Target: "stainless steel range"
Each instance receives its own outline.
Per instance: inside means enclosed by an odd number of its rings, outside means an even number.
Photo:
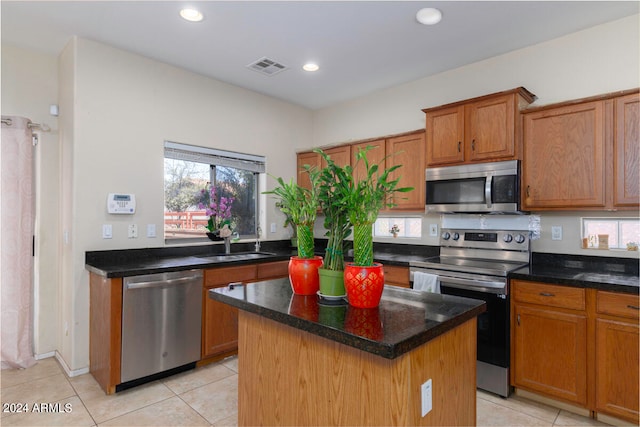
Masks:
[[[469,230],[443,229],[440,238],[440,256],[423,261],[410,263],[411,279],[412,284],[416,271],[439,276],[441,293],[483,300],[487,303],[487,311],[478,317],[477,360],[477,387],[506,397],[510,394],[509,377],[509,294],[507,273],[527,265],[530,258],[530,232],[522,231]]]

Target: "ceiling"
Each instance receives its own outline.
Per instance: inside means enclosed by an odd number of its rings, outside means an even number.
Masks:
[[[178,11],[188,3],[184,1],[12,1],[1,0],[1,42],[58,54],[73,35],[94,40],[312,109],[319,109],[354,98],[551,39],[596,25],[639,13],[640,2],[634,1],[497,1],[493,2],[477,1],[200,1],[191,2],[204,13],[204,21],[192,24],[179,17]],[[286,71],[267,77],[246,67],[263,56],[287,66]],[[444,16],[440,24],[432,26],[421,25],[415,19],[416,12],[423,7],[438,7]],[[320,69],[312,73],[301,70],[306,61],[318,62]]]

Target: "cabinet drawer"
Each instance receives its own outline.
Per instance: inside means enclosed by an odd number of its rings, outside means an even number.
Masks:
[[[257,270],[256,265],[244,265],[246,266],[225,267],[214,269],[209,269],[205,270],[204,279],[204,286],[221,285],[226,285],[232,282],[238,282],[255,281],[257,277]]]
[[[597,312],[599,313],[635,319],[639,319],[640,307],[640,297],[637,295],[625,294],[602,291],[597,291]]]
[[[276,261],[278,262],[273,262],[258,264],[257,269],[257,273],[258,279],[264,279],[271,278],[284,277],[288,276],[288,267],[289,261]]]
[[[409,286],[409,267],[392,266],[386,265],[384,267],[385,283],[399,285]]]
[[[585,290],[581,288],[575,288],[536,282],[530,282],[515,280],[511,282],[515,301],[576,310],[585,310]]]

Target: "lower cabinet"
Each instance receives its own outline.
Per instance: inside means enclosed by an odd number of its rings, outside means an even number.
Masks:
[[[511,382],[513,386],[588,409],[595,412],[638,423],[639,381],[639,355],[638,296],[520,280],[512,280],[511,285],[512,295],[511,326]]]
[[[635,422],[639,423],[639,348],[640,344],[638,318],[639,309],[637,296],[598,291],[596,325],[595,329],[596,335],[596,411]]]
[[[390,285],[408,288],[410,288],[410,277],[409,268],[407,267],[388,265],[384,265],[385,284]]]
[[[267,263],[210,269],[205,270],[203,292],[202,355],[202,359],[215,360],[237,352],[238,344],[238,309],[217,301],[208,298],[208,291],[214,288],[227,286],[229,283],[236,282],[250,283],[255,281],[272,279],[287,276],[288,260]]]

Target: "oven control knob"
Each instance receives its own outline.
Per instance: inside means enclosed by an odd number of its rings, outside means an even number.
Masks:
[[[503,240],[504,242],[509,243],[513,241],[513,236],[510,234],[506,234],[505,236],[504,234]]]
[[[442,235],[443,240],[449,240],[450,236],[450,233],[448,232],[444,232]]]
[[[453,240],[456,241],[460,238],[460,237],[459,233],[455,232],[454,232],[453,236]]]
[[[518,244],[524,243],[525,239],[525,236],[521,234],[518,234],[515,238],[516,243],[520,243]]]

